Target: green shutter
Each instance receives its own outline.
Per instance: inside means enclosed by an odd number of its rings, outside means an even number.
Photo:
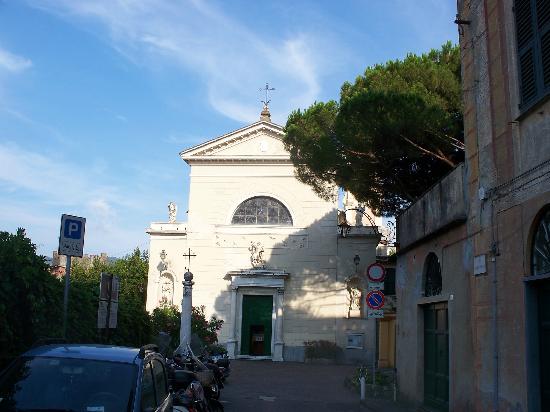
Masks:
[[[536,97],[537,93],[537,83],[535,65],[535,55],[533,21],[533,12],[531,0],[516,0],[515,5],[516,29],[518,53],[520,89],[521,102],[520,106],[524,107]]]
[[[542,70],[543,86],[546,92],[550,87],[550,1],[546,0],[536,0],[537,27],[540,37],[540,50]]]
[[[550,92],[550,0],[516,0],[514,10],[515,14],[520,92],[520,109],[524,111]]]

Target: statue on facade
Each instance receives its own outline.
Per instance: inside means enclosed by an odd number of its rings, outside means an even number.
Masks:
[[[251,265],[255,268],[259,267],[263,267],[265,265],[265,261],[263,258],[264,249],[260,242],[255,243],[251,240],[251,244],[248,249],[251,253]]]
[[[161,295],[160,302],[166,304],[171,305],[173,304],[174,284],[173,278],[169,275],[163,275],[161,278]]]
[[[365,208],[362,204],[358,202],[354,195],[350,192],[346,191],[344,195],[343,202],[344,207],[347,211],[346,216],[348,222],[354,222],[354,226],[364,226],[365,222],[363,221]]]
[[[176,221],[177,210],[177,206],[174,202],[170,202],[168,205],[169,218],[169,222],[171,223],[175,223]]]

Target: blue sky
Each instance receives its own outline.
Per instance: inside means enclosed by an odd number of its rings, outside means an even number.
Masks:
[[[168,201],[176,201],[181,219],[187,210],[188,166],[177,156],[181,150],[256,121],[261,110],[261,88],[267,82],[274,87],[271,105],[272,119],[283,126],[291,110],[310,106],[314,101],[338,99],[341,83],[354,80],[367,66],[403,57],[409,52],[421,53],[449,41],[458,42],[457,28],[453,23],[456,12],[456,0],[271,1],[53,0],[0,0],[0,230],[14,231],[23,226],[41,254],[50,255],[56,248],[61,213],[87,217],[85,253],[107,252],[110,256],[122,256],[137,246],[147,249],[148,239],[145,230],[151,221],[166,220]]]

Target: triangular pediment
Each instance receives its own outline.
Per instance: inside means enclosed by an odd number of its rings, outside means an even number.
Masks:
[[[180,157],[188,163],[202,161],[265,161],[290,162],[290,156],[284,147],[283,138],[284,134],[282,126],[266,121],[261,121],[208,141],[180,152]]]

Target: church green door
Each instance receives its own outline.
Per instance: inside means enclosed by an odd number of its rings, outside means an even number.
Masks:
[[[538,304],[539,336],[540,375],[541,397],[541,410],[545,411],[550,409],[550,354],[547,349],[550,348],[550,281],[546,280],[538,287]]]
[[[449,359],[448,336],[448,311],[446,303],[437,303],[424,306],[424,401],[426,405],[441,411],[448,411],[449,389]]]
[[[241,355],[264,356],[271,356],[272,317],[273,305],[273,297],[270,295],[243,295],[242,308],[241,345]]]

